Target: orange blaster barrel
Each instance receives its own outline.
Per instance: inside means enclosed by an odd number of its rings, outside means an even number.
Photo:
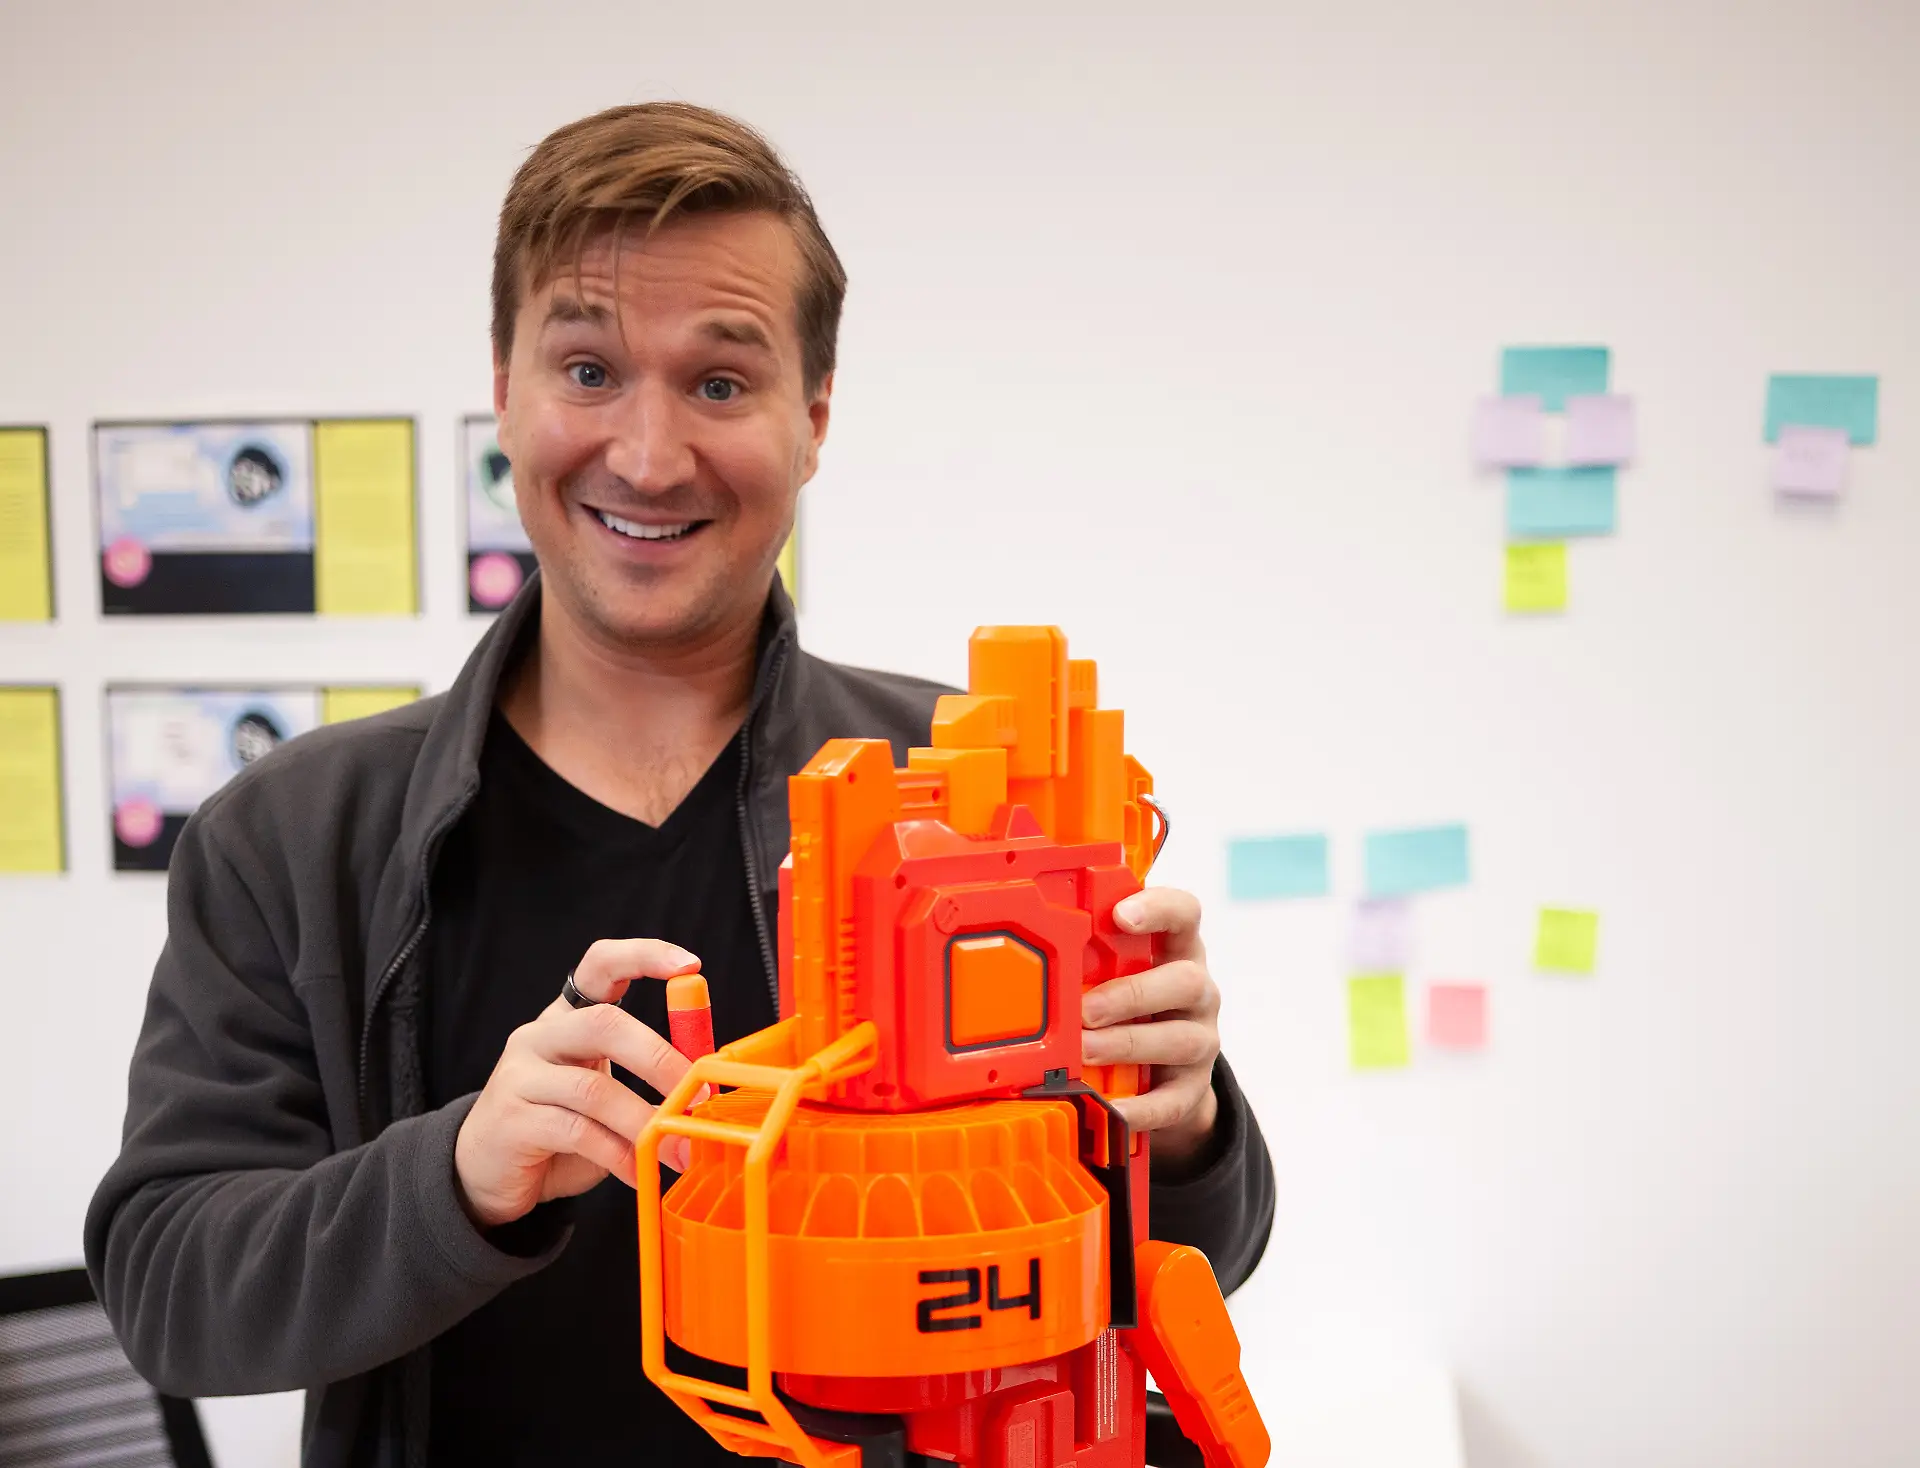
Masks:
[[[1082,992],[1153,964],[1152,940],[1117,928],[1112,908],[1140,886],[1165,834],[1147,772],[1124,751],[1122,712],[1098,708],[1095,664],[1071,659],[1058,628],[1001,627],[979,629],[969,643],[969,692],[939,700],[931,740],[897,770],[885,740],[830,740],[790,783],[792,849],[780,882],[780,1022],[709,1055],[668,993],[674,1044],[695,1060],[636,1143],[640,1176],[650,1176],[664,1135],[690,1138],[689,1166],[665,1195],[639,1190],[642,1350],[645,1373],[728,1450],[821,1468],[884,1468],[937,1461],[1001,1468],[1142,1468],[1151,1435],[1178,1430],[1168,1449],[1211,1468],[1259,1468],[1269,1441],[1239,1369],[1239,1347],[1211,1270],[1201,1253],[1148,1236],[1148,1148],[1109,1103],[1150,1083],[1136,1066],[1082,1067]],[[744,1388],[669,1369],[665,1341],[747,1373]],[[1165,1393],[1169,1416],[1149,1415],[1148,1369]]]

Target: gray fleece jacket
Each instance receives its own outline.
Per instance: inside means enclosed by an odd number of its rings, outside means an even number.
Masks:
[[[455,1137],[475,1097],[427,1110],[419,1055],[430,881],[437,850],[478,790],[480,750],[503,670],[538,618],[538,576],[484,635],[450,690],[394,712],[309,733],[257,761],[198,809],[174,849],[168,879],[168,928],[132,1063],[122,1152],[98,1188],[85,1221],[85,1255],[96,1289],[132,1362],[160,1391],[189,1397],[307,1389],[302,1455],[307,1468],[424,1468],[431,1344],[436,1336],[567,1246],[564,1234],[531,1257],[503,1251],[472,1225],[458,1199],[452,1161]],[[772,923],[779,865],[789,846],[786,782],[829,737],[888,737],[901,764],[909,746],[928,742],[936,684],[829,664],[798,648],[791,605],[776,580],[763,626],[736,807],[769,988],[776,984]],[[1223,1060],[1215,1070],[1222,1126],[1211,1163],[1199,1174],[1151,1191],[1154,1236],[1203,1246],[1227,1290],[1249,1275],[1269,1236],[1274,1203],[1272,1166],[1251,1113]]]

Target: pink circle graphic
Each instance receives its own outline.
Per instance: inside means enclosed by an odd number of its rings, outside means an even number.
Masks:
[[[103,560],[103,567],[106,578],[115,585],[124,588],[137,587],[148,578],[152,565],[152,554],[142,542],[132,536],[121,536],[105,549]]]
[[[473,561],[470,568],[470,588],[474,601],[485,608],[496,609],[506,605],[520,589],[524,579],[518,561],[510,555],[495,552],[482,555]]]
[[[151,845],[160,835],[163,823],[162,813],[154,802],[141,797],[135,797],[121,803],[115,808],[113,818],[115,831],[122,842],[131,847],[145,847]]]

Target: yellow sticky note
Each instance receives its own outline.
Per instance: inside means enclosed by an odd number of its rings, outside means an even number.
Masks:
[[[53,617],[47,483],[47,435],[43,427],[0,428],[0,621],[48,621]]]
[[[1535,953],[1534,966],[1538,971],[1589,975],[1594,971],[1597,940],[1598,913],[1590,911],[1543,909],[1540,914]]]
[[[415,534],[414,424],[405,420],[319,421],[314,429],[315,610],[328,615],[414,615],[417,610]]]
[[[60,743],[59,694],[54,688],[0,688],[0,873],[57,873],[64,870]]]
[[[378,714],[416,701],[420,696],[420,688],[412,686],[340,686],[323,688],[322,693],[322,723],[328,725]]]
[[[1397,974],[1351,976],[1348,982],[1348,1000],[1351,1067],[1357,1070],[1405,1068],[1410,1062],[1410,1044],[1403,975]]]
[[[777,562],[777,570],[785,585],[788,594],[797,608],[799,600],[799,586],[797,576],[797,522],[783,546]]]
[[[1563,612],[1567,604],[1566,546],[1561,542],[1510,543],[1506,548],[1504,608],[1510,612]]]

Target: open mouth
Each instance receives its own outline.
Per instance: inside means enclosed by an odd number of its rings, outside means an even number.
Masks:
[[[610,531],[630,539],[645,542],[669,542],[684,539],[711,522],[707,520],[694,520],[660,523],[641,522],[623,518],[595,508],[591,513]]]

